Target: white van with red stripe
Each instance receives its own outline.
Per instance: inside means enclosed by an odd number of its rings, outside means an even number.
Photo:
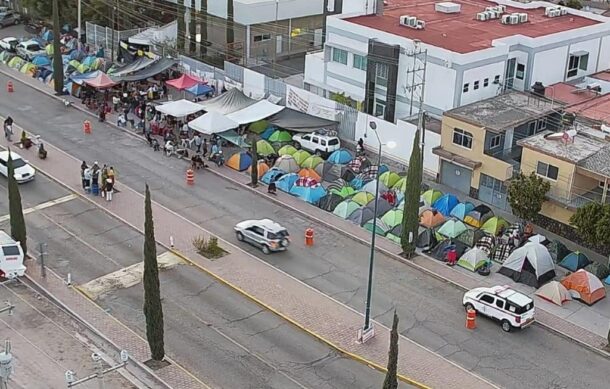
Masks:
[[[501,322],[503,331],[509,332],[514,328],[524,328],[530,325],[534,322],[534,303],[531,298],[506,286],[495,286],[490,288],[486,287],[475,288],[465,293],[463,299],[463,304],[467,310],[471,308],[475,310],[478,314],[484,315]]]

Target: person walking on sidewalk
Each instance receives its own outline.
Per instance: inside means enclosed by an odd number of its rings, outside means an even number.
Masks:
[[[107,178],[105,185],[105,197],[106,201],[112,201],[113,189],[113,181],[111,178]]]
[[[12,117],[8,116],[4,121],[4,130],[5,138],[9,141],[11,141],[11,136],[13,135],[12,124],[13,126],[13,121]]]

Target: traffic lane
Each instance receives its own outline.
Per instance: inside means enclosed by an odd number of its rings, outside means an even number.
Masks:
[[[153,152],[139,141],[111,127],[95,124],[99,128],[90,136],[83,136],[79,124],[88,117],[79,112],[61,107],[56,101],[32,91],[24,105],[32,101],[40,101],[41,111],[48,125],[42,130],[46,139],[80,158],[116,161],[120,180],[135,188],[142,187],[145,181],[150,183],[154,199],[221,236],[232,240],[232,226],[236,220],[260,216],[276,218],[292,230],[296,241],[299,233],[312,223],[289,211],[207,172],[197,172],[195,186],[187,187],[184,182],[185,162]],[[391,312],[395,306],[409,329],[406,334],[417,339],[424,346],[441,351],[459,346],[460,352],[447,352],[449,359],[473,367],[474,371],[494,381],[510,386],[514,384],[513,378],[502,369],[484,369],[481,364],[471,364],[481,354],[463,352],[461,340],[466,336],[462,327],[464,318],[461,309],[461,291],[381,255],[377,255],[373,314],[386,325],[391,325]],[[318,243],[307,253],[300,252],[297,242],[286,254],[266,257],[253,248],[248,250],[278,266],[327,294],[331,294],[361,311],[364,300],[363,287],[366,283],[368,248],[316,224]],[[492,347],[500,352],[514,365],[526,360],[537,368],[522,371],[523,382],[537,382],[544,378],[549,385],[563,371],[552,358],[540,357],[537,349],[527,348],[525,354],[514,353],[523,345],[514,337],[498,337],[498,329],[490,323],[482,326],[479,332],[488,331],[484,336],[468,339],[482,349]],[[560,344],[559,349],[572,343],[545,331],[540,334],[548,345]],[[23,124],[38,128],[28,115],[21,115],[18,106],[2,108],[15,110]],[[580,357],[572,360],[586,360],[585,350],[574,346]],[[319,237],[326,237],[329,242],[339,242],[334,246],[325,247]],[[415,320],[414,311],[426,321]],[[417,337],[418,331],[430,335]],[[594,376],[584,378],[596,382]],[[56,111],[64,111],[64,115],[57,115]],[[600,365],[603,361],[596,359],[595,364]],[[74,174],[79,174],[77,166]]]
[[[37,174],[34,180],[26,183],[20,184],[19,189],[22,201],[22,208],[26,209],[54,200],[59,199],[71,193],[60,185],[53,185],[53,181],[41,174]],[[0,206],[0,216],[9,214],[8,197],[8,182],[6,177],[0,175]]]
[[[173,358],[214,387],[264,388],[373,388],[380,387],[384,378],[382,374],[341,355],[285,321],[255,304],[247,301],[242,296],[187,266],[180,266],[160,274],[163,303],[166,342],[172,349],[181,351]],[[99,302],[105,309],[142,335],[145,330],[145,321],[141,310],[143,293],[141,283],[134,287],[115,291],[105,295]]]

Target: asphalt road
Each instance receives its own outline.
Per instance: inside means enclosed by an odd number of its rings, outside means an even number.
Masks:
[[[185,264],[160,272],[167,350],[172,357],[212,387],[223,388],[379,388],[384,378],[382,374],[344,356],[338,355],[335,351],[204,274]],[[93,205],[78,198],[26,215],[30,245],[35,251],[39,242],[47,243],[45,264],[64,277],[70,272],[74,283],[81,284],[141,261],[143,238],[141,234],[115,220]],[[142,285],[124,289],[112,289],[98,300],[98,304],[145,338],[145,320],[142,312],[143,298]],[[43,176],[37,176],[36,181],[20,186],[25,208],[67,195],[64,189]],[[5,215],[7,194],[5,178],[0,179],[0,212]],[[0,228],[8,229],[8,221],[0,222]],[[165,250],[159,247],[158,254]]]
[[[265,256],[255,249],[245,245],[241,247],[323,292],[363,312],[369,248],[320,225],[313,225],[316,231],[316,246],[307,249],[299,237],[312,223],[291,211],[276,205],[209,173],[198,173],[194,187],[186,187],[184,180],[184,162],[155,153],[141,142],[112,127],[94,122],[93,135],[82,135],[81,123],[87,116],[20,84],[19,91],[8,100],[0,101],[0,115],[11,114],[18,124],[42,134],[43,138],[79,158],[113,164],[118,169],[120,181],[136,189],[142,189],[146,181],[150,184],[154,199],[223,238],[234,240],[232,226],[242,219],[268,217],[281,222],[295,235],[294,244],[287,253]],[[461,303],[462,292],[453,286],[439,281],[382,255],[377,255],[373,307],[373,317],[387,325],[391,325],[391,312],[396,307],[401,319],[401,330],[404,335],[503,387],[560,387],[606,387],[605,379],[601,373],[609,361],[536,325],[524,331],[507,334],[502,332],[497,324],[486,320],[479,320],[477,331],[471,332],[464,328],[465,315]],[[0,85],[6,84],[7,78],[0,75]],[[79,174],[78,166],[74,166],[74,174]]]

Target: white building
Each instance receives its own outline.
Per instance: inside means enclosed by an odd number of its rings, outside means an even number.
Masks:
[[[495,96],[504,88],[528,91],[535,82],[541,82],[545,85],[571,80],[610,68],[610,18],[562,7],[546,2],[522,3],[504,0],[457,0],[438,4],[433,1],[393,0],[378,0],[379,9],[375,10],[375,2],[362,0],[362,6],[344,7],[344,14],[327,17],[326,39],[323,51],[307,55],[305,77],[306,87],[313,92],[328,97],[335,93],[342,93],[359,102],[364,102],[364,111],[393,122],[410,115],[417,102],[411,104],[411,85],[415,85],[415,91],[420,92],[417,82],[413,83],[411,68],[420,66],[408,54],[416,45],[427,51],[424,109],[434,116],[439,116],[446,110]]]

